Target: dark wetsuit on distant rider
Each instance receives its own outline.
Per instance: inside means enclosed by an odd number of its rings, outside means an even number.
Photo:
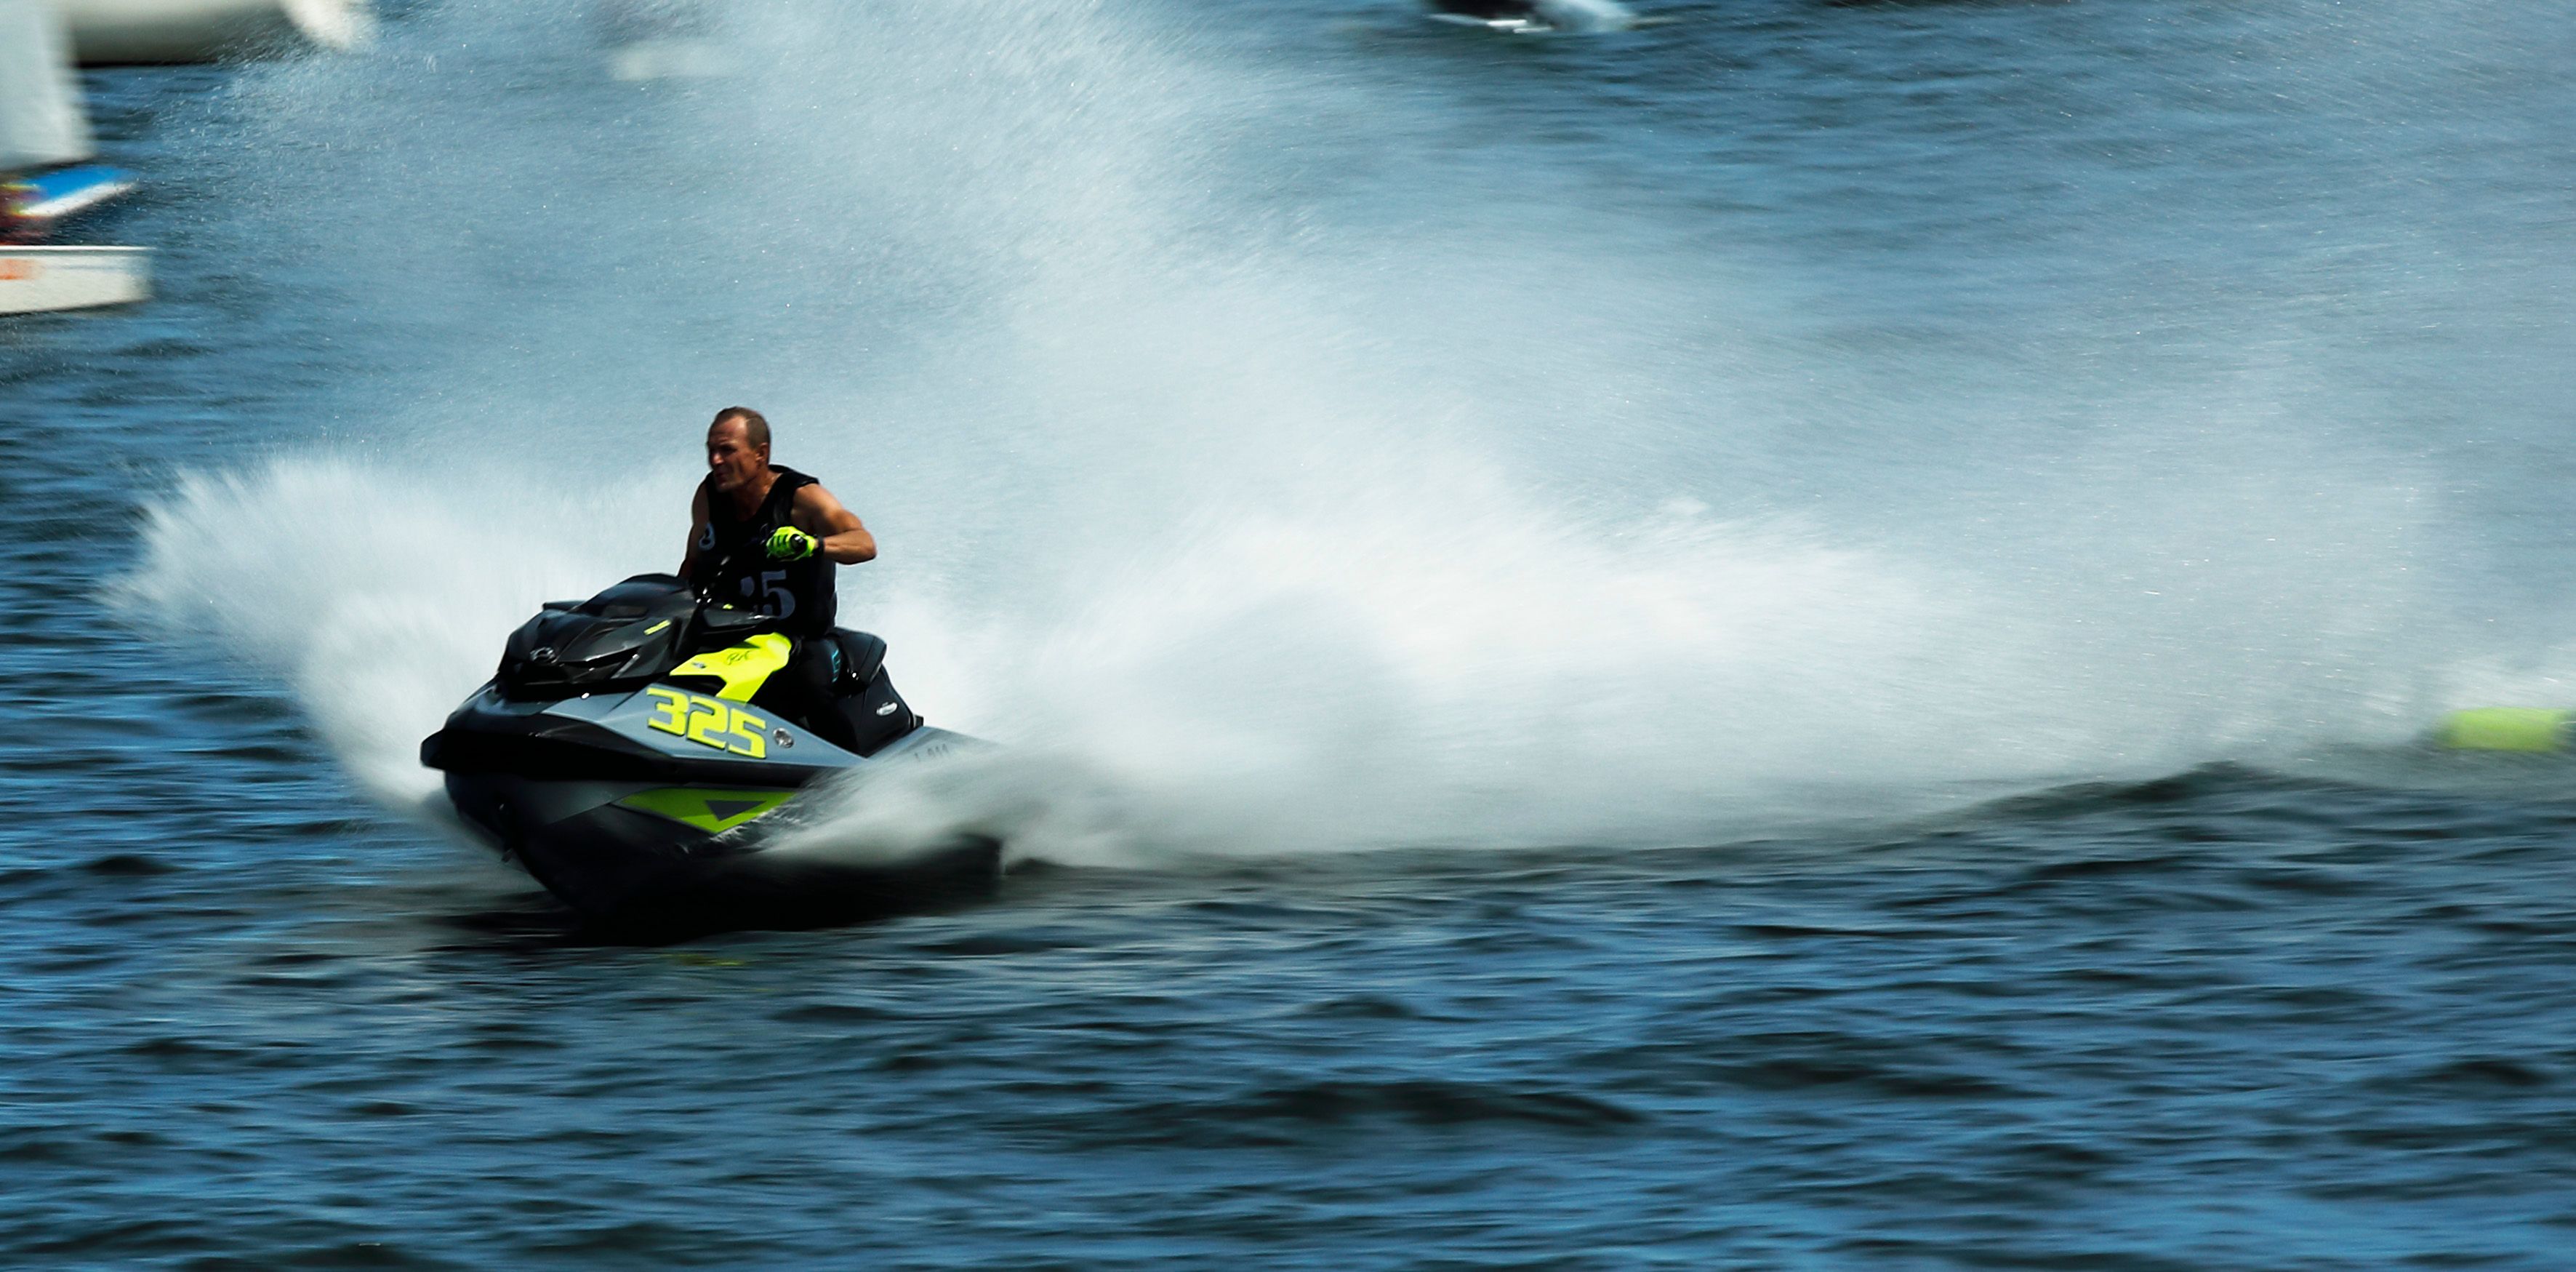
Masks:
[[[865,755],[918,723],[882,673],[883,643],[873,636],[836,629],[835,566],[874,559],[876,543],[859,520],[811,476],[768,463],[769,429],[759,413],[738,406],[719,413],[706,438],[710,471],[694,498],[692,535],[681,573],[694,586],[724,604],[776,615],[779,630],[795,638],[795,655],[779,675],[793,712],[826,740]]]

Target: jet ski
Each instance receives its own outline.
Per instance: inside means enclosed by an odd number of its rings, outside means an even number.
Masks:
[[[780,831],[793,823],[799,795],[821,784],[983,744],[921,723],[886,678],[884,641],[860,632],[791,637],[768,615],[719,603],[674,575],[634,575],[583,602],[550,602],[511,635],[496,673],[421,744],[421,763],[442,773],[454,809],[542,885],[596,925],[625,929],[676,930],[806,926],[904,910],[989,891],[999,874],[1000,843],[975,835],[901,861],[863,862],[772,850]],[[834,700],[817,704],[785,675],[798,639],[832,639],[840,652]]]

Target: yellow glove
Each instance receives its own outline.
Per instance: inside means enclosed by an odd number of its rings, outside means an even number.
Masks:
[[[791,526],[779,529],[765,542],[765,556],[772,561],[795,561],[810,557],[820,550],[821,542],[816,537]]]

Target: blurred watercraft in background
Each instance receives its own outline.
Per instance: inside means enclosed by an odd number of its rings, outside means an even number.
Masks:
[[[1628,30],[1657,23],[1654,19],[1642,19],[1616,0],[1424,0],[1427,13],[1434,20],[1516,34],[1586,33]]]
[[[149,248],[129,246],[0,246],[0,315],[73,309],[139,301],[149,297]]]
[[[135,181],[124,170],[98,164],[85,164],[0,179],[0,242],[28,242],[42,237],[49,229],[135,189]]]
[[[608,72],[613,79],[630,82],[669,79],[715,78],[735,74],[737,61],[721,39],[716,15],[703,0],[601,0],[593,14],[606,53]]]
[[[317,47],[342,51],[364,45],[373,35],[373,13],[367,0],[50,0],[67,24],[74,57],[83,65],[199,62]]]
[[[2456,711],[2445,716],[2428,738],[2436,746],[2451,750],[2537,754],[2566,753],[2576,749],[2576,711],[2544,708],[2492,707]]]
[[[70,70],[61,17],[45,0],[0,0],[0,246],[0,263],[0,314],[48,311],[129,302],[148,296],[149,250],[132,246],[25,246],[81,214],[133,189],[133,179],[120,169],[84,162],[93,156],[93,138]]]

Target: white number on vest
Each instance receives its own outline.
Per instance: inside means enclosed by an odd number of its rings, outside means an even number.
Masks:
[[[753,600],[761,611],[782,619],[793,616],[796,608],[794,593],[784,587],[786,571],[764,571],[757,578],[746,576],[741,581],[741,591],[745,598]]]

